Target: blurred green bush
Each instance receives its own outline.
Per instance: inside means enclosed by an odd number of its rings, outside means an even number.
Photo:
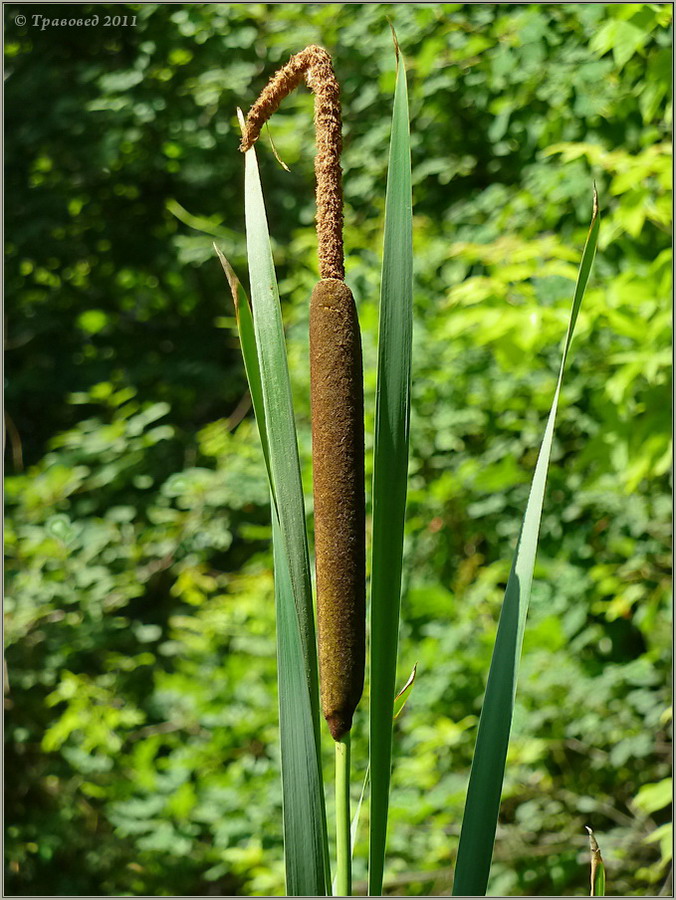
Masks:
[[[584,894],[588,877],[586,823],[594,827],[606,861],[610,894],[644,895],[664,880],[670,845],[669,765],[671,362],[671,6],[667,4],[411,4],[97,5],[90,13],[136,16],[133,28],[35,28],[31,16],[85,16],[89,7],[26,6],[27,26],[6,23],[7,301],[6,654],[10,689],[6,701],[6,799],[7,891],[14,894],[275,894],[283,891],[272,593],[267,489],[227,292],[210,243],[215,239],[244,275],[242,181],[235,108],[249,105],[276,66],[311,41],[329,47],[343,88],[347,275],[360,308],[367,375],[367,432],[372,431],[376,321],[387,139],[394,72],[387,16],[393,22],[410,67],[416,264],[412,447],[400,680],[418,663],[417,685],[396,729],[388,878],[394,893],[441,893],[450,885],[474,736],[502,593],[556,376],[556,367],[596,179],[602,208],[601,244],[564,386],[490,892],[505,895]],[[270,127],[285,173],[262,139],[260,155],[287,323],[306,485],[310,486],[306,300],[315,282],[310,95],[289,96]],[[354,763],[365,760],[364,710],[358,711]],[[365,876],[361,838],[355,876]]]

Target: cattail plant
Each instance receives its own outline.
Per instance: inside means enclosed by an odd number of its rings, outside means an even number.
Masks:
[[[282,99],[304,79],[315,95],[316,173],[316,219],[320,280],[313,290],[310,305],[310,359],[317,611],[321,709],[336,745],[336,778],[338,886],[341,893],[350,893],[349,802],[349,734],[354,712],[363,692],[365,657],[365,546],[363,387],[361,343],[357,313],[352,293],[344,281],[342,185],[340,158],[342,146],[340,94],[330,57],[323,48],[312,45],[296,55],[273,76],[246,118],[241,147],[246,152],[258,137],[265,121],[277,109]]]
[[[336,749],[336,892],[343,897],[351,893],[350,764],[350,728],[363,691],[365,654],[364,439],[361,341],[354,299],[345,279],[342,236],[341,115],[338,85],[328,53],[314,44],[297,54],[273,76],[245,118],[239,113],[245,159],[245,207],[251,305],[229,264],[218,250],[233,294],[242,349],[270,484],[276,605],[284,834],[287,894],[291,896],[323,896],[332,891],[320,747],[320,711],[326,720]],[[409,121],[405,68],[395,39],[397,69],[387,183],[380,301],[373,469],[371,567],[369,602],[369,833],[368,894],[376,897],[382,893],[392,757],[393,720],[410,692],[414,677],[395,695],[409,435],[412,331],[412,214]],[[315,97],[317,238],[319,279],[310,299],[310,362],[318,645],[316,637],[304,503],[283,326],[263,196],[254,147],[262,127],[287,94],[304,81]],[[600,223],[595,192],[592,222],[582,256],[560,371],[504,600],[478,732],[460,838],[453,894],[476,896],[485,894],[493,849],[520,660],[557,409],[567,355],[594,256]]]
[[[341,741],[350,731],[353,714],[363,691],[365,656],[365,546],[363,380],[361,341],[357,313],[352,293],[344,281],[342,192],[340,156],[342,145],[339,89],[328,53],[321,47],[311,46],[293,57],[271,80],[247,116],[241,147],[246,152],[258,137],[263,124],[287,94],[304,79],[315,94],[317,239],[320,280],[313,290],[310,305],[310,362],[318,637],[322,711],[335,741]]]

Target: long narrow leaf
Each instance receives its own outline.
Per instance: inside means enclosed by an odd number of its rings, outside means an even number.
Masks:
[[[592,829],[588,826],[585,826],[589,837],[591,860],[590,897],[601,897],[605,896],[606,884],[605,871],[605,867],[599,846]]]
[[[255,338],[258,351],[274,493],[280,513],[281,533],[286,549],[311,696],[316,694],[317,730],[319,721],[317,658],[306,527],[299,459],[280,303],[269,237],[265,207],[254,148],[245,153],[245,207],[248,257]]]
[[[263,444],[267,444],[271,479],[277,620],[278,664],[286,872],[288,896],[325,896],[330,884],[327,829],[321,769],[317,656],[302,486],[282,319],[267,222],[255,153],[252,148],[245,155],[245,205],[247,241],[257,365],[251,349],[250,322],[242,305],[238,319],[250,367],[255,375],[249,382],[253,398],[262,396],[265,428],[261,433]]]
[[[288,565],[281,534],[280,523],[273,505],[273,547],[277,636],[279,709],[282,762],[282,787],[287,895],[292,896],[325,896],[327,892],[328,868],[328,849],[323,788],[317,757],[309,691],[302,664],[302,650]]]
[[[272,486],[272,480],[263,395],[260,367],[256,345],[252,313],[245,291],[227,259],[217,245],[213,244],[229,284],[235,308],[238,331],[248,383],[269,479]]]
[[[599,228],[597,196],[594,190],[593,215],[580,266],[557,384],[533,478],[530,494],[504,598],[478,731],[461,831],[453,890],[454,896],[484,896],[487,888],[497,824],[517,683],[517,677],[532,583],[548,468],[551,454],[555,421],[565,366],[575,325],[595,254]]]
[[[412,323],[412,207],[408,102],[404,59],[397,53],[397,71],[386,197],[384,249],[381,287],[374,460],[370,632],[370,745],[371,796],[369,848],[369,895],[378,896],[382,889],[386,840],[392,747],[392,713],[395,689],[408,457]]]
[[[396,695],[394,701],[394,714],[393,718],[396,720],[401,714],[408,700],[416,680],[417,668],[417,663],[416,663],[405,685]]]

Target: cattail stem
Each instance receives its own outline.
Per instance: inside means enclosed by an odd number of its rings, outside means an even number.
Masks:
[[[336,896],[343,897],[351,897],[352,889],[350,793],[349,773],[350,769],[350,735],[348,733],[335,743],[335,790],[336,812],[336,859],[337,863],[336,878]]]

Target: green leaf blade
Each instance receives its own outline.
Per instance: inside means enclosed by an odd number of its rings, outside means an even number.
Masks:
[[[590,897],[601,897],[605,896],[606,887],[605,868],[601,852],[593,831],[589,826],[585,826],[589,837],[591,860],[591,884]]]
[[[387,825],[392,747],[392,713],[395,689],[408,458],[412,327],[412,199],[408,100],[403,57],[398,56],[386,200],[384,250],[381,289],[373,485],[373,522],[370,619],[370,739],[371,801],[369,847],[369,895],[376,896],[382,892]]]
[[[311,696],[316,695],[317,724],[319,719],[317,657],[307,538],[298,449],[280,303],[269,237],[265,208],[254,148],[245,154],[245,206],[248,256],[255,337],[258,353],[274,495],[280,514],[281,535],[285,545],[301,634],[306,670]]]
[[[593,216],[581,260],[557,384],[534,474],[528,501],[503,602],[479,725],[461,831],[453,888],[453,896],[484,896],[488,884],[516,692],[518,671],[529,603],[556,416],[563,377],[574,328],[595,255],[599,228],[597,196],[594,190]]]
[[[245,154],[245,214],[253,316],[251,322],[242,304],[237,318],[248,368],[253,374],[249,382],[257,415],[263,402],[261,440],[268,453],[269,476],[271,481],[276,604],[284,833],[287,892],[288,896],[326,896],[330,883],[326,814],[321,768],[319,702],[317,654],[302,484],[282,317],[261,185],[254,149]],[[255,356],[251,344],[252,327],[255,340]]]
[[[416,663],[405,685],[396,695],[394,701],[394,713],[393,718],[396,720],[401,714],[408,700],[414,686],[417,673],[417,663]]]
[[[282,538],[279,520],[273,506],[273,544],[279,690],[279,709],[282,764],[282,793],[287,894],[291,896],[326,896],[328,848],[322,776],[316,749],[310,694],[302,665],[302,651],[289,569]]]
[[[269,480],[272,485],[270,461],[261,375],[252,314],[247,296],[234,271],[220,249],[214,244],[214,248],[218,256],[230,287],[236,313],[237,326],[246,374],[259,433]]]

